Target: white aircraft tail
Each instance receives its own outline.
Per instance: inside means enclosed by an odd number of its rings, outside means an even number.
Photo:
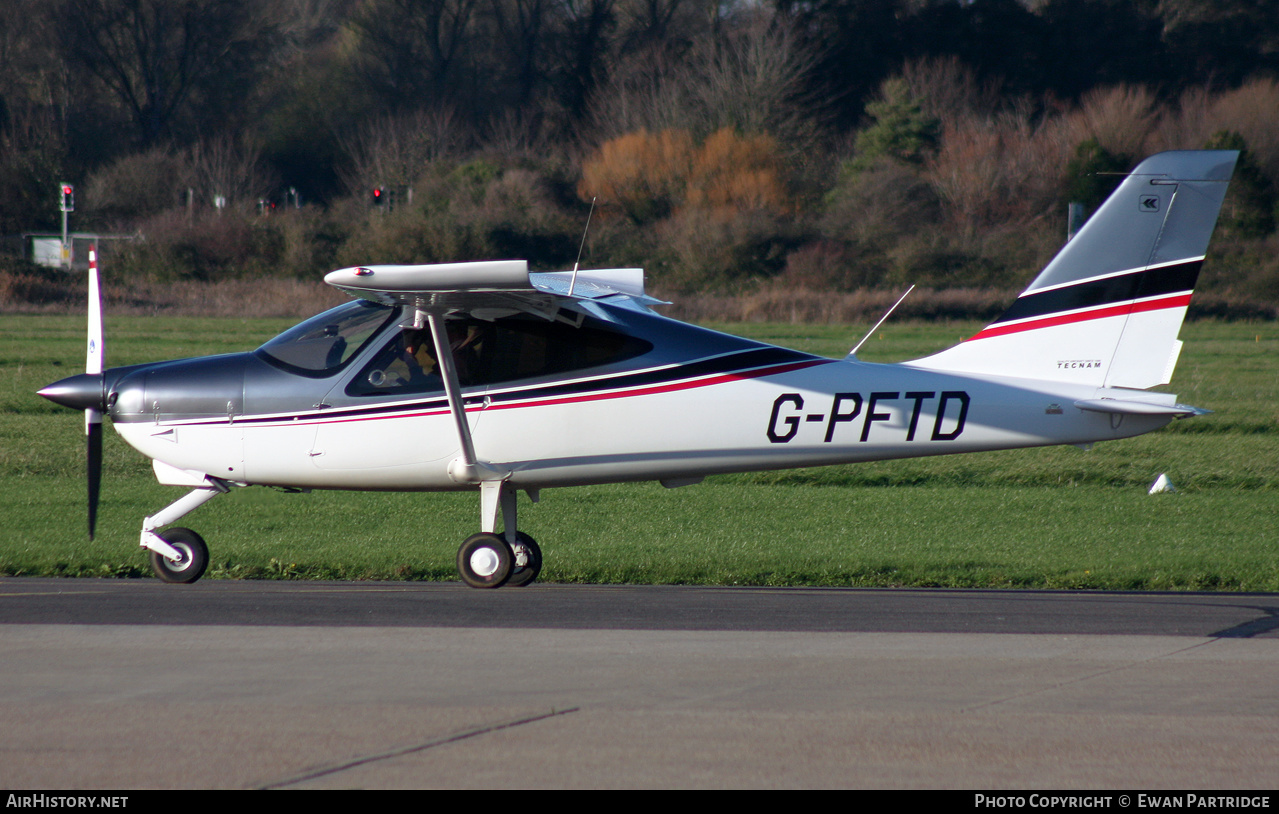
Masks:
[[[1022,377],[1108,387],[1144,389],[1169,382],[1182,344],[1177,337],[1239,153],[1235,151],[1185,151],[1156,154],[1139,164],[1003,315],[970,339],[946,351],[907,364],[911,366],[952,372]]]

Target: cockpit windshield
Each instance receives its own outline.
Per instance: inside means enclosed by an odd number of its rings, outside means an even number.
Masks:
[[[257,352],[268,359],[294,372],[317,377],[327,375],[345,365],[378,331],[398,314],[398,309],[360,300],[327,311],[301,323],[263,344]]]

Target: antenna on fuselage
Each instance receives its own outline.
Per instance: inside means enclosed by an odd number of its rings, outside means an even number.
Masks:
[[[575,262],[568,292],[570,298],[573,294],[576,278],[589,228],[590,223],[596,203],[596,197],[593,197],[590,211],[588,213],[588,217],[582,240],[579,249],[579,253]]]
[[[914,289],[916,285],[912,284],[906,291],[888,310],[880,319],[852,349],[847,356],[855,357],[856,353],[860,348],[870,337],[888,318],[901,303]]]

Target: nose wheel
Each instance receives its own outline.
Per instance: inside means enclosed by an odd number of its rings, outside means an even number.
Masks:
[[[173,561],[159,552],[151,551],[150,558],[152,569],[160,580],[170,583],[192,583],[199,579],[207,568],[209,557],[206,543],[199,535],[190,529],[178,527],[169,529],[157,535],[178,552],[179,558]]]

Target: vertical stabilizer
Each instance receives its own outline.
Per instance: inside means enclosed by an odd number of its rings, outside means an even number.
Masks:
[[[1137,167],[1003,315],[966,342],[908,365],[955,372],[1023,377],[1106,387],[1146,388],[1169,382],[1181,346],[1177,338],[1238,155],[1237,151],[1182,151],[1162,153],[1148,158]]]

